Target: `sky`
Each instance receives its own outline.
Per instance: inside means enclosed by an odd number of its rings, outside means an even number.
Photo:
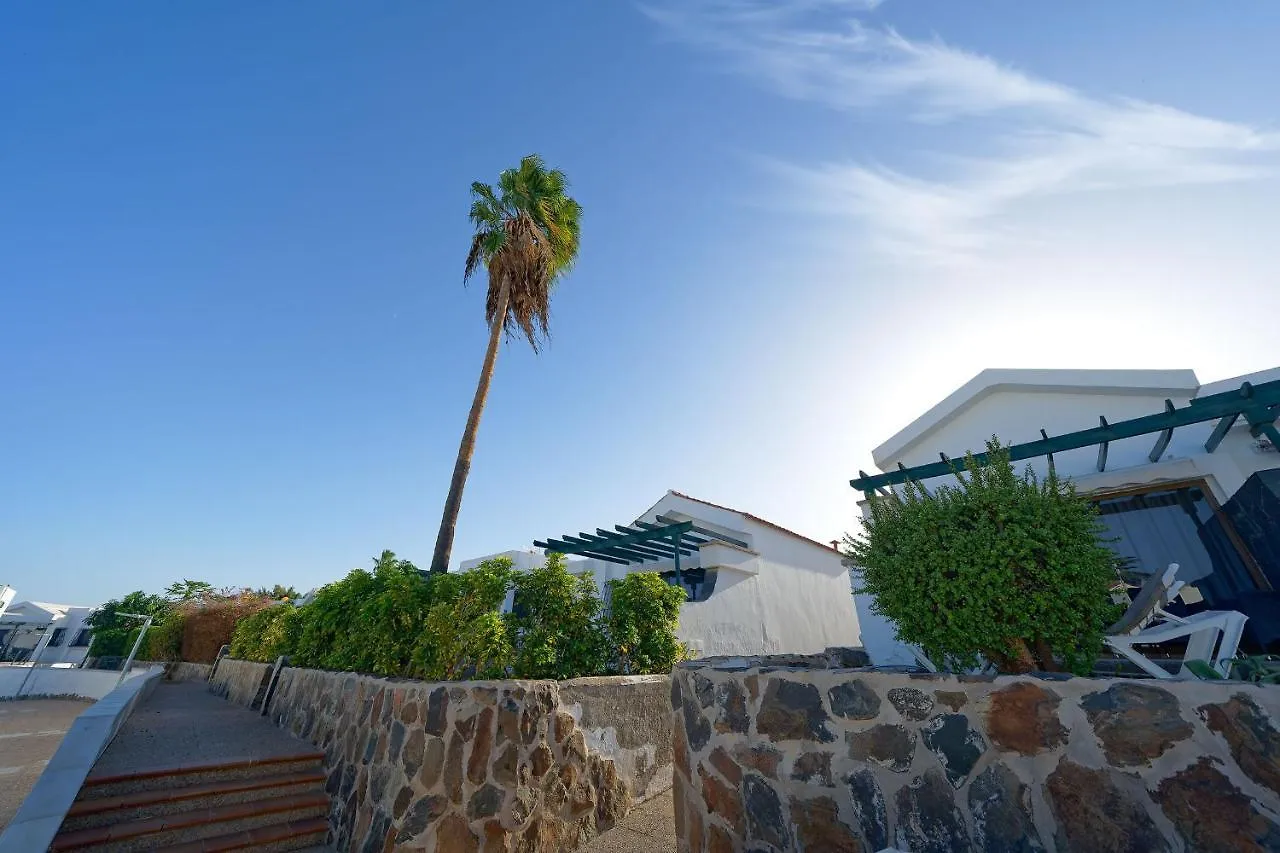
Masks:
[[[1280,5],[1089,1],[1049,4],[934,0],[678,0],[512,4],[257,2],[83,2],[10,4],[0,11],[0,578],[25,598],[83,605],[192,577],[221,586],[322,585],[388,548],[426,567],[485,344],[483,285],[463,288],[469,187],[535,152],[566,172],[585,211],[580,262],[552,295],[552,343],[538,356],[517,340],[502,348],[459,521],[453,561],[531,545],[534,539],[630,521],[671,488],[748,511],[825,542],[855,527],[857,496],[848,484],[876,446],[985,367],[1192,368],[1207,382],[1280,364],[1277,195]]]

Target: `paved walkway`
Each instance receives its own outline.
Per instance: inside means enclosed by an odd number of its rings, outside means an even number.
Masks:
[[[93,775],[118,775],[146,770],[241,759],[270,757],[315,752],[313,746],[283,731],[255,712],[211,694],[203,681],[161,682],[129,718],[93,768]]]
[[[73,721],[90,705],[89,701],[38,699],[22,699],[0,702],[0,830],[6,827],[53,755]]]
[[[673,814],[673,793],[669,790],[642,804],[630,813],[612,829],[600,836],[583,849],[589,853],[673,853],[677,850]]]

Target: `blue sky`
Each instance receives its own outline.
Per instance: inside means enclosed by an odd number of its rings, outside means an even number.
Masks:
[[[632,518],[670,487],[748,510],[825,541],[854,526],[855,496],[846,483],[881,441],[984,367],[1195,367],[1204,382],[1276,365],[1280,292],[1273,274],[1280,125],[1272,83],[1280,74],[1280,9],[1271,4],[1177,6],[1157,2],[1044,4],[825,0],[511,4],[155,3],[18,4],[0,12],[0,573],[23,597],[85,604],[190,576],[223,585],[323,584],[388,547],[426,566],[485,339],[481,289],[461,287],[469,181],[488,180],[532,150],[567,172],[586,211],[581,262],[553,297],[553,344],[537,358],[518,342],[502,349],[459,526],[455,560]]]

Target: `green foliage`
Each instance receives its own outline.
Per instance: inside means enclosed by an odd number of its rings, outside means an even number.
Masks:
[[[95,611],[85,623],[93,629],[92,641],[88,653],[88,657],[127,656],[143,621],[137,619],[116,615],[122,613],[149,615],[154,618],[153,626],[163,623],[172,610],[172,603],[161,596],[147,594],[139,589],[118,600],[110,600]]]
[[[279,584],[275,584],[272,588],[260,587],[254,591],[256,595],[276,601],[294,601],[302,596],[296,589],[291,586],[286,586]]]
[[[286,603],[281,603],[256,612],[239,621],[234,630],[230,651],[231,657],[261,662],[274,662],[280,655],[290,655],[297,644],[303,616],[301,609]]]
[[[186,621],[182,612],[175,612],[159,623],[153,623],[146,636],[143,648],[139,653],[140,658],[155,661],[174,661],[182,659],[182,642]],[[125,648],[125,655],[131,646]]]
[[[201,601],[215,594],[215,588],[207,582],[186,579],[172,584],[165,589],[165,596],[171,600],[184,602],[191,601]]]
[[[612,607],[607,616],[592,576],[569,574],[563,555],[550,554],[544,566],[526,573],[515,572],[509,559],[492,559],[467,572],[424,575],[410,563],[385,550],[371,571],[357,570],[317,591],[311,601],[300,608],[281,603],[243,617],[236,625],[231,643],[232,657],[268,662],[287,654],[293,666],[435,680],[482,679],[506,677],[565,679],[617,671],[639,673],[668,672],[685,651],[674,635],[685,592],[650,573],[635,574],[611,583]],[[517,604],[515,612],[503,617],[502,604],[514,588]]]
[[[609,641],[600,622],[604,608],[595,582],[590,574],[572,575],[567,571],[563,555],[551,553],[542,567],[514,575],[515,594],[513,611],[507,618],[515,646],[514,673],[517,677],[535,679],[564,679],[606,673],[610,658]]]
[[[938,486],[931,496],[917,484],[907,483],[901,496],[872,498],[862,538],[846,537],[846,560],[861,570],[864,590],[875,597],[873,609],[895,623],[900,640],[921,646],[932,661],[969,668],[983,655],[1004,671],[1057,668],[1054,658],[1061,658],[1069,670],[1087,675],[1100,652],[1103,632],[1118,613],[1107,592],[1117,573],[1117,558],[1105,545],[1095,506],[1076,495],[1071,484],[1051,475],[1041,481],[1029,467],[1023,476],[1016,476],[1006,450],[994,438],[987,446],[989,463],[979,466],[971,453],[966,458],[967,476],[958,473],[959,485]]]
[[[375,562],[374,571],[353,570],[344,579],[321,588],[310,603],[302,609],[297,629],[297,645],[292,654],[295,665],[342,671],[352,671],[401,676],[410,664],[416,644],[424,628],[423,621],[431,602],[432,584],[408,561],[397,559],[392,551],[385,551]]]
[[[501,677],[506,673],[513,652],[507,627],[500,613],[514,574],[509,558],[498,558],[486,561],[468,572],[435,574],[431,576],[431,603],[425,614],[425,622],[414,651],[410,674],[431,680],[480,679]]]
[[[631,674],[666,673],[687,654],[687,648],[676,639],[675,632],[678,627],[680,606],[688,598],[684,589],[667,583],[657,573],[637,572],[609,581],[610,603],[606,623],[607,631],[617,657],[616,664],[620,671]]]
[[[582,207],[568,194],[568,179],[562,170],[548,169],[539,155],[533,154],[522,157],[519,167],[501,171],[496,187],[477,181],[471,187],[473,201],[468,215],[475,229],[464,269],[464,282],[484,266],[489,272],[489,289],[486,310],[488,324],[500,323],[510,335],[520,330],[536,352],[548,332],[549,298],[552,287],[574,264],[579,250]],[[499,295],[504,286],[508,290],[505,305]]]
[[[1231,675],[1233,679],[1254,683],[1265,684],[1280,684],[1280,662],[1268,655],[1259,655],[1235,659],[1232,663]],[[1198,676],[1200,673],[1193,669]],[[1190,667],[1192,662],[1186,663]]]

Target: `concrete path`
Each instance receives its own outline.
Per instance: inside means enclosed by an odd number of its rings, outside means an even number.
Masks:
[[[77,717],[90,706],[90,702],[78,700],[20,699],[0,702],[0,831],[7,826],[61,742],[66,732]]]
[[[92,775],[119,775],[141,771],[248,758],[260,758],[315,752],[314,747],[281,730],[259,714],[208,692],[207,684],[199,681],[179,682],[161,682],[134,711],[93,768]]]
[[[675,853],[676,847],[673,813],[673,793],[669,790],[642,804],[630,813],[612,829],[600,836],[583,849],[589,853]]]

